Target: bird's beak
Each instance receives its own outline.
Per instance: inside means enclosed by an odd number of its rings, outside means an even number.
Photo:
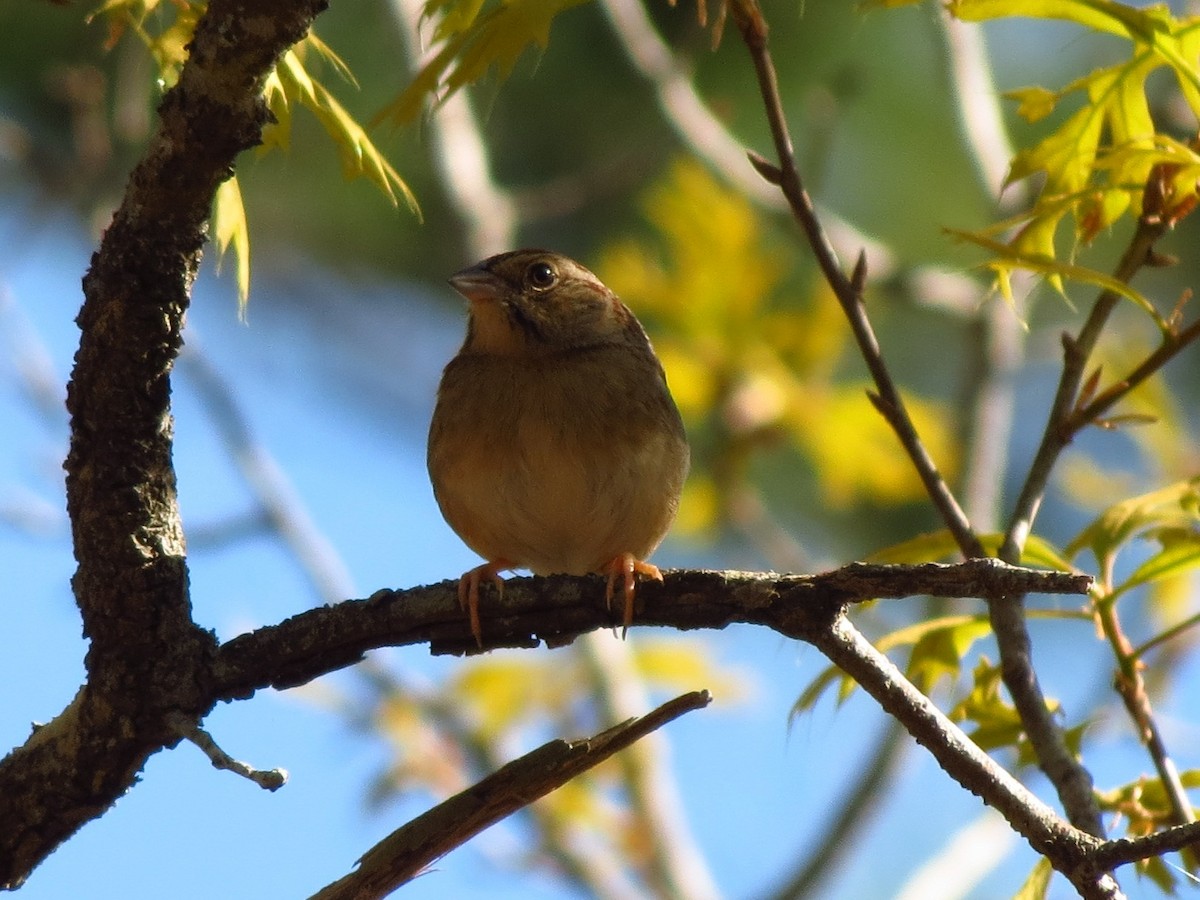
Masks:
[[[468,300],[473,301],[487,301],[499,299],[501,289],[501,284],[499,279],[492,273],[480,264],[465,269],[455,274],[448,279],[450,285]]]

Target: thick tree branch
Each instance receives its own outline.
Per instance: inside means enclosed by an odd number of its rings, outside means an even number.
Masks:
[[[1083,594],[1091,583],[1090,576],[1022,569],[985,558],[954,565],[929,564],[906,566],[853,564],[818,576],[688,570],[666,572],[664,583],[646,582],[639,587],[635,625],[654,625],[681,629],[722,628],[735,622],[761,625],[791,635],[798,620],[827,618],[828,610],[859,601],[924,594],[960,597],[994,597],[1017,589],[1037,592]],[[248,696],[260,688],[291,688],[358,661],[370,649],[428,643],[434,653],[471,654],[479,651],[457,599],[456,580],[400,591],[380,590],[369,598],[303,612],[287,620],[231,639],[219,648],[212,673],[215,699],[230,700]],[[605,606],[603,580],[598,575],[509,579],[502,598],[489,588],[483,600],[483,651],[506,647],[564,646],[588,631],[618,626],[619,620]]]
[[[318,892],[311,900],[366,900],[383,896],[417,876],[424,868],[487,827],[526,806],[686,712],[705,707],[711,699],[705,690],[679,696],[644,716],[626,721],[588,739],[574,741],[554,740],[499,769],[481,781],[402,826],[365,853],[357,870]]]
[[[216,188],[229,174],[238,152],[257,143],[267,114],[260,98],[262,82],[281,52],[303,36],[325,0],[213,0],[197,26],[187,64],[159,107],[160,123],[84,279],[85,300],[78,319],[82,337],[68,394],[72,434],[67,463],[67,497],[78,567],[73,586],[90,646],[87,657],[88,681],[68,708],[0,764],[0,887],[19,886],[34,866],[85,822],[99,815],[126,790],[149,755],[179,739],[167,720],[170,710],[201,716],[211,704],[212,689],[205,679],[214,639],[191,622],[183,539],[176,503],[168,385]]]

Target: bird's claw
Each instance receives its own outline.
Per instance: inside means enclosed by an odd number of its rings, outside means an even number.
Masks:
[[[498,573],[512,566],[505,560],[498,560],[478,566],[462,575],[458,585],[458,597],[460,608],[467,613],[471,632],[479,649],[483,649],[481,620],[479,614],[479,589],[482,580],[486,578],[494,583],[500,598],[503,598],[504,582]]]
[[[633,620],[636,585],[636,574],[659,581],[664,581],[661,572],[655,565],[637,559],[631,553],[624,553],[614,558],[603,570],[607,573],[606,600],[606,607],[611,613],[615,584],[619,576],[623,580],[623,590],[622,638],[624,639]]]

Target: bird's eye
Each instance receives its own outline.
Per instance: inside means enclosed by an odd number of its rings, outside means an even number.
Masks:
[[[535,289],[544,290],[554,285],[558,277],[554,267],[546,262],[542,261],[531,264],[527,271],[527,281]]]

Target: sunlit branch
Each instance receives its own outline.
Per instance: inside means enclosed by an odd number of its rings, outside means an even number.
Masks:
[[[682,695],[640,718],[625,721],[589,739],[573,741],[554,740],[508,764],[466,790],[450,798],[392,833],[364,854],[357,870],[316,893],[311,900],[348,900],[383,896],[417,876],[429,865],[482,830],[569,781],[686,712],[705,707],[711,699],[705,691]]]

